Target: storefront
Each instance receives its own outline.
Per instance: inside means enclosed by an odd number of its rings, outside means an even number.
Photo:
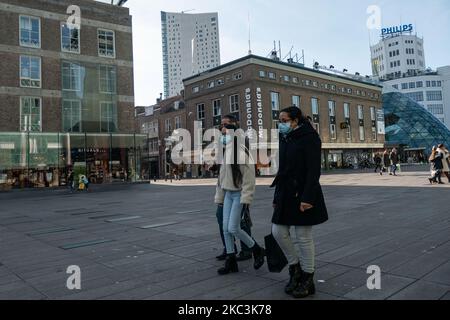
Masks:
[[[97,184],[119,182],[135,182],[149,179],[145,169],[148,165],[148,149],[146,145],[147,135],[139,134],[92,134],[70,133],[0,133],[0,190],[7,190],[13,188],[37,188],[66,186],[68,173],[72,170],[76,178],[82,174],[87,176],[91,183]]]

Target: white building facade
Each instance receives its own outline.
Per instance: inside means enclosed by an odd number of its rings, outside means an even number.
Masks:
[[[437,69],[436,71],[429,70],[422,72],[417,76],[409,76],[388,81],[384,81],[384,85],[393,87],[420,104],[442,122],[450,129],[450,66],[446,66]]]
[[[193,14],[161,12],[162,38],[163,60],[164,86],[164,94],[165,98],[179,95],[183,87],[183,79],[216,67],[220,65],[220,49],[219,32],[218,13],[211,13]]]
[[[426,70],[426,66],[424,48],[424,39],[412,34],[412,25],[410,25],[410,34],[406,34],[403,32],[388,34],[383,35],[381,40],[375,45],[371,46],[371,54],[372,70],[373,76],[377,77],[381,80],[389,80],[406,76],[417,75],[418,72]]]

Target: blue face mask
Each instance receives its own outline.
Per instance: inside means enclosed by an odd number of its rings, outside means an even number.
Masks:
[[[292,130],[290,121],[286,123],[280,123],[279,126],[279,130],[281,134],[285,135],[289,134]]]
[[[224,145],[228,145],[231,141],[232,139],[230,135],[223,135],[222,138],[222,144]]]

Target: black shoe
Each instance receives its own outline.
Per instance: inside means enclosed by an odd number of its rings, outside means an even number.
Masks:
[[[311,295],[315,294],[314,275],[314,273],[308,273],[304,272],[303,271],[302,278],[299,284],[294,290],[292,293],[293,297],[298,299],[303,298],[305,298]]]
[[[217,260],[220,261],[224,261],[226,259],[227,255],[225,248],[223,252],[221,255],[217,256],[216,257]]]
[[[297,264],[289,266],[289,269],[290,279],[288,283],[285,287],[285,293],[289,295],[293,293],[294,289],[298,286],[300,281],[302,277],[303,271],[301,268],[300,263],[297,263]]]
[[[255,241],[255,245],[252,248],[253,255],[254,259],[254,269],[257,270],[261,268],[264,263],[265,249],[260,247]]]
[[[236,259],[239,263],[239,261],[244,261],[252,259],[252,253],[248,251],[241,251],[237,257]]]
[[[225,261],[225,265],[224,267],[219,269],[218,272],[219,275],[225,275],[230,273],[234,273],[238,272],[238,265],[236,260],[236,256],[233,252],[233,254],[228,254],[226,259]]]

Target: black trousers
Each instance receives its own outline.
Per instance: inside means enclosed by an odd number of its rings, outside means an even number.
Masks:
[[[219,227],[220,234],[221,238],[224,248],[226,247],[225,242],[223,231],[223,206],[217,206],[216,216]],[[243,231],[245,231],[251,238],[251,228],[245,224],[241,224],[241,227]],[[241,240],[241,249],[242,251],[251,252],[251,249],[246,246]]]

